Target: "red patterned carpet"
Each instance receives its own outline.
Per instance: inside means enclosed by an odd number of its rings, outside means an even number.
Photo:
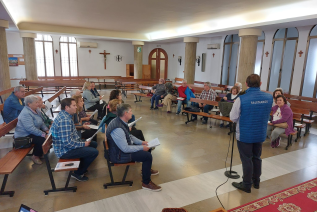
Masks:
[[[235,208],[227,211],[232,212],[254,212],[252,211],[261,212],[317,212],[317,177],[315,179],[302,183],[292,187],[273,194]]]

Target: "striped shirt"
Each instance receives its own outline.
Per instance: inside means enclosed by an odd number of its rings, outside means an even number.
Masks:
[[[211,87],[209,91],[203,90],[199,98],[199,99],[208,100],[215,101],[217,94]]]

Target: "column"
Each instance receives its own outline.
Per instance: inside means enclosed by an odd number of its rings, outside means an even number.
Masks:
[[[11,85],[9,67],[8,57],[7,46],[6,33],[5,29],[9,27],[9,22],[5,20],[0,20],[0,91],[5,90],[11,88]],[[7,95],[6,95],[2,97],[5,99],[9,96]]]
[[[132,45],[134,46],[134,79],[142,79],[142,74],[143,56],[143,48],[144,42],[140,41],[132,41]]]
[[[199,38],[193,37],[185,37],[184,39],[184,43],[186,43],[185,48],[185,57],[184,72],[185,80],[187,80],[187,83],[190,84],[194,84],[195,78],[195,69],[196,55],[197,43],[199,42]]]
[[[241,82],[244,90],[246,89],[246,84],[245,86],[246,79],[249,75],[254,73],[255,61],[256,57],[256,53],[258,38],[262,34],[262,30],[258,29],[242,29],[238,31],[241,38],[240,43],[240,47],[239,60],[237,82]]]
[[[37,80],[38,78],[37,73],[36,56],[35,47],[35,43],[34,38],[36,38],[38,36],[34,33],[20,33],[21,38],[22,36],[23,43],[24,57],[25,63],[25,67],[26,79],[29,80]]]

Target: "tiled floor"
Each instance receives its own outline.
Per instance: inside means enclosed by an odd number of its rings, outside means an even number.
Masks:
[[[68,192],[52,193],[45,197],[43,190],[50,188],[50,184],[45,164],[39,166],[33,165],[29,158],[25,158],[8,180],[6,190],[16,190],[15,197],[0,196],[0,211],[17,211],[21,202],[37,210],[46,212],[63,210],[68,211],[161,211],[163,207],[184,207],[190,212],[199,211],[206,212],[221,206],[215,195],[215,188],[226,179],[223,174],[230,136],[227,135],[228,129],[219,128],[219,122],[211,121],[212,128],[206,125],[201,125],[200,119],[198,122],[185,124],[186,117],[166,113],[165,108],[155,111],[149,110],[150,104],[149,99],[144,99],[143,102],[134,103],[133,95],[129,94],[125,102],[131,104],[136,118],[143,116],[142,120],[137,123],[137,128],[142,130],[147,140],[159,137],[161,144],[153,153],[153,168],[158,169],[160,174],[151,178],[154,182],[163,186],[163,191],[157,193],[141,190],[141,164],[136,164],[130,168],[127,180],[134,180],[133,187],[128,186],[104,189],[102,185],[110,180],[105,160],[103,156],[103,150],[102,141],[105,136],[101,132],[98,136],[98,149],[100,154],[90,168],[88,176],[91,179],[87,182],[78,182],[71,180],[70,184],[79,187],[76,193]],[[261,187],[258,191],[253,189],[251,195],[233,189],[229,182],[218,190],[222,202],[227,209],[232,208],[316,177],[317,173],[316,146],[315,141],[317,137],[312,133],[302,138],[287,151],[282,147],[286,145],[286,138],[279,148],[271,149],[268,140],[263,145],[263,173]],[[237,149],[235,148],[233,160],[234,169],[242,175],[240,161]],[[55,180],[58,186],[63,186],[66,180],[66,173],[54,173]],[[116,179],[122,178],[124,167],[115,167],[113,171]],[[56,164],[56,156],[50,153],[51,165]],[[110,91],[102,91],[107,100]],[[1,149],[0,156],[5,149]],[[0,176],[1,183],[4,176]]]

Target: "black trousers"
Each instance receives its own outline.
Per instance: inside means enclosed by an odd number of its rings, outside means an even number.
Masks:
[[[106,106],[104,107],[105,104],[95,104],[95,105],[89,108],[88,109],[88,110],[95,111],[97,108],[98,112],[98,118],[102,118],[104,117],[106,113],[105,114],[106,110]]]
[[[133,129],[130,131],[130,135],[131,134],[137,138],[143,141],[145,141],[145,139],[142,131],[140,130]]]
[[[237,140],[237,144],[240,155],[241,163],[242,161],[243,175],[243,185],[247,188],[251,188],[253,182],[255,184],[260,184],[260,180],[262,165],[262,161],[261,157],[262,149],[262,143],[264,142],[252,143],[245,143]]]
[[[149,184],[149,183],[151,180],[151,169],[152,163],[153,157],[152,159],[151,151],[146,151],[140,150],[142,151],[135,152],[131,154],[132,158],[131,156],[132,161],[142,162],[142,182],[145,184]]]
[[[84,139],[87,139],[93,136],[97,131],[98,130],[92,129],[88,129],[90,130],[85,130],[81,133],[81,137]],[[97,141],[97,135],[93,137],[92,141]]]
[[[26,137],[28,137],[32,138],[32,142],[34,145],[33,151],[33,155],[36,156],[41,157],[43,155],[43,151],[42,146],[45,141],[45,138],[40,136],[36,136],[32,134],[31,134]]]

